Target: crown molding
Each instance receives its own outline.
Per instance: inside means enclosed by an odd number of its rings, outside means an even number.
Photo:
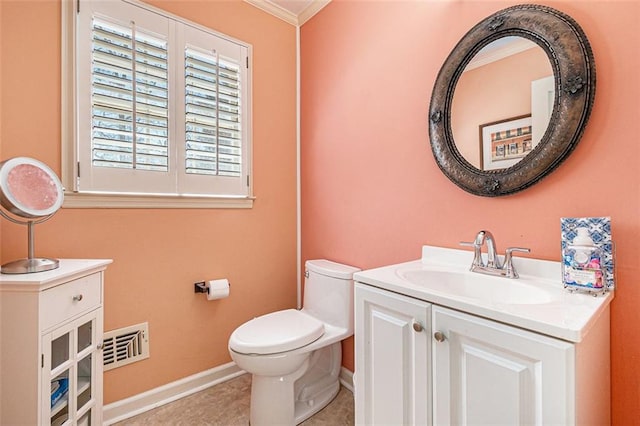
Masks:
[[[265,0],[243,0],[253,6],[258,8],[279,18],[293,25],[298,26],[298,17],[294,14],[283,8],[269,1]]]
[[[298,25],[301,26],[318,13],[322,9],[329,4],[331,0],[315,0],[310,3],[308,7],[303,10],[298,16],[298,21],[299,21]]]
[[[295,26],[301,26],[328,4],[332,0],[314,0],[298,15],[297,15],[282,7],[268,0],[243,0],[246,2],[291,24]]]

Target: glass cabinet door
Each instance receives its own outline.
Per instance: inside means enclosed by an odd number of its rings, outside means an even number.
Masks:
[[[60,333],[55,333],[50,344],[51,356],[50,374],[44,376],[49,376],[49,385],[44,388],[50,390],[50,424],[61,425],[69,416],[69,380],[72,375],[72,359],[70,355],[72,351],[70,347],[73,339],[72,333],[66,330],[60,330]]]
[[[78,337],[77,346],[77,366],[76,370],[77,386],[76,400],[77,414],[76,418],[80,418],[85,414],[90,411],[95,402],[92,391],[93,375],[94,369],[93,365],[94,357],[94,349],[96,346],[94,328],[95,319],[91,319],[84,323],[77,328]],[[87,424],[91,424],[89,415]]]
[[[98,403],[95,380],[99,359],[98,343],[96,334],[98,317],[95,311],[56,329],[43,337],[43,383],[42,388],[43,412],[42,421],[44,425],[57,426],[99,424],[95,415],[95,408]]]

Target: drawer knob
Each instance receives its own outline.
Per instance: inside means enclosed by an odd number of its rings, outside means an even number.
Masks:
[[[81,294],[73,296],[72,300],[78,302],[81,301],[83,299],[83,295]]]
[[[439,342],[443,342],[447,339],[446,338],[445,334],[439,331],[438,331],[434,333],[434,339]]]
[[[419,323],[421,322],[414,321],[416,322],[413,322],[413,327],[414,331],[419,332],[421,332],[423,330],[423,326]]]

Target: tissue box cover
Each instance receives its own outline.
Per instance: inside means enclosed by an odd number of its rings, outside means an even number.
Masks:
[[[610,217],[584,217],[580,218],[561,218],[561,254],[569,243],[570,245],[577,234],[576,229],[582,227],[587,228],[592,239],[595,245],[599,247],[604,253],[604,259],[603,266],[606,273],[605,282],[606,280],[606,287],[610,290],[614,289],[615,277],[614,259],[615,251],[615,247],[611,235],[611,221]]]

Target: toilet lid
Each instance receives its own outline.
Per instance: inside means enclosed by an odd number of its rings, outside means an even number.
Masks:
[[[231,335],[229,345],[235,352],[247,354],[270,354],[288,351],[302,347],[316,340],[324,334],[324,324],[315,318],[295,309],[279,311],[255,318],[238,327]]]

